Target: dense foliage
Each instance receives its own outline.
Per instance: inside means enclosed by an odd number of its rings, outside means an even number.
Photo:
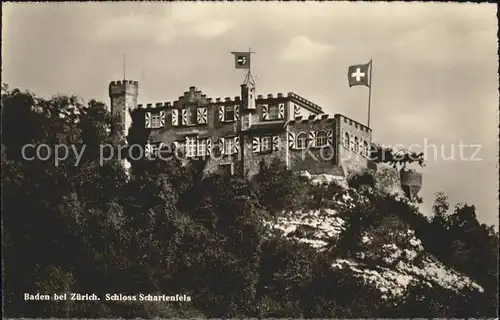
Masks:
[[[267,317],[348,318],[430,316],[496,316],[498,234],[492,228],[477,222],[474,206],[460,205],[450,215],[446,199],[442,194],[437,197],[434,216],[429,220],[404,203],[384,193],[368,192],[370,201],[345,210],[346,230],[330,250],[318,252],[307,245],[268,235],[262,225],[262,219],[275,217],[285,210],[328,207],[344,191],[335,184],[314,185],[288,171],[277,161],[269,165],[263,164],[259,175],[251,182],[225,175],[202,176],[203,163],[197,162],[186,166],[179,161],[144,160],[134,161],[129,177],[116,159],[99,163],[99,147],[106,144],[118,148],[120,141],[109,137],[108,131],[113,121],[103,104],[93,101],[85,104],[75,97],[39,98],[30,93],[2,87],[2,154],[3,292],[5,317],[177,317]],[[384,302],[378,290],[356,278],[347,271],[330,268],[332,256],[348,256],[359,249],[361,233],[369,229],[382,240],[387,238],[385,224],[395,228],[412,227],[423,241],[426,249],[442,261],[473,278],[486,289],[484,293],[459,294],[445,290],[430,289],[416,284],[398,304]],[[72,145],[78,150],[86,146],[80,162],[73,152],[56,166],[53,156],[45,160],[23,160],[20,151],[25,144]],[[103,299],[106,293],[136,294],[141,293],[182,294],[191,295],[191,302],[110,302]],[[24,301],[23,293],[61,293],[65,292],[96,293],[102,301]],[[366,177],[355,181],[360,194],[374,187],[374,182]]]

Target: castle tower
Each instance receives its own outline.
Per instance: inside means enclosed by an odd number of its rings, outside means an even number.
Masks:
[[[122,137],[126,138],[129,130],[132,124],[132,121],[130,112],[136,108],[137,108],[138,88],[138,81],[122,80],[124,81],[112,81],[109,86],[109,94],[111,101],[111,116],[118,118],[118,126],[112,127],[112,135],[119,135]]]
[[[246,83],[241,85],[242,108],[241,113],[241,130],[244,131],[248,130],[251,126],[252,113],[256,112],[255,99],[255,85]]]

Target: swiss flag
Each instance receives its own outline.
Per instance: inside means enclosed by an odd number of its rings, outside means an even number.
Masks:
[[[348,71],[348,77],[349,85],[350,87],[358,85],[363,85],[369,87],[370,87],[371,84],[369,78],[369,72],[371,72],[370,67],[371,62],[370,62],[366,64],[355,65],[349,66]]]
[[[235,58],[235,68],[238,69],[249,69],[250,67],[250,56],[251,52],[232,52]]]

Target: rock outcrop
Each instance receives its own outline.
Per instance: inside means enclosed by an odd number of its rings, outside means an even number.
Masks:
[[[332,261],[332,268],[349,269],[358,277],[373,284],[383,293],[385,298],[396,298],[404,295],[410,284],[418,282],[431,287],[438,286],[456,291],[468,288],[482,292],[483,288],[469,278],[446,266],[424,250],[421,241],[416,236],[414,231],[410,229],[404,229],[396,231],[392,231],[391,238],[397,238],[399,243],[374,243],[375,234],[365,233],[362,238],[363,250],[348,258],[338,258]],[[345,228],[345,223],[339,214],[341,210],[360,204],[364,201],[354,189],[346,189],[345,193],[329,208],[284,213],[273,220],[264,221],[269,231],[280,236],[308,244],[318,250],[328,250]],[[400,200],[405,201],[396,185],[391,177],[389,168],[386,180],[379,185],[379,189],[395,195]],[[312,180],[320,183],[338,180],[334,177],[316,176],[308,175]]]

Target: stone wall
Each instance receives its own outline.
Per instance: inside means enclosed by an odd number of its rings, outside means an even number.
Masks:
[[[336,128],[337,162],[343,169],[346,176],[351,172],[359,172],[363,169],[369,167],[368,154],[367,148],[371,143],[371,129],[360,123],[339,114],[335,115]]]
[[[138,90],[139,90],[137,81],[123,80],[125,81],[114,81],[109,84],[109,95],[111,99],[111,105],[110,109],[112,116],[118,119],[121,132],[120,134],[125,137],[128,135],[128,131],[132,124],[132,118],[130,112],[137,108]],[[116,128],[113,128],[113,134],[117,134]]]
[[[259,172],[259,165],[262,160],[269,164],[274,158],[280,158],[286,165],[287,153],[288,153],[286,139],[286,133],[282,126],[274,126],[274,128],[270,128],[266,130],[252,130],[244,139],[244,157],[245,161],[244,164],[247,177],[250,178]],[[279,141],[279,146],[278,150],[272,150],[269,152],[254,152],[255,148],[254,147],[254,139],[259,139],[265,136],[278,137]]]
[[[260,160],[270,161],[277,156],[292,170],[297,171],[306,171],[312,174],[324,174],[346,176],[350,172],[369,167],[364,150],[359,150],[359,145],[371,144],[371,130],[362,124],[341,115],[336,115],[332,118],[322,112],[321,107],[294,93],[261,96],[257,95],[255,102],[255,109],[249,110],[245,108],[240,97],[211,99],[193,86],[174,102],[162,102],[137,105],[137,82],[111,82],[110,93],[115,112],[131,108],[135,126],[144,128],[146,135],[144,143],[163,144],[172,149],[175,142],[184,143],[188,135],[200,139],[209,139],[212,152],[211,156],[206,157],[206,172],[216,171],[221,164],[233,163],[234,167],[244,158],[244,170],[251,176],[258,172]],[[279,138],[279,149],[266,153],[254,152],[254,139],[265,135]],[[234,154],[228,155],[215,154],[220,138],[236,137],[239,146]],[[201,124],[194,121],[190,124],[182,123],[180,115],[187,108],[193,111],[192,120],[196,120],[197,108],[206,108],[206,123]],[[267,120],[263,119],[263,105],[270,105],[284,105],[284,113],[281,119]],[[164,121],[159,128],[145,128],[145,115],[161,114]],[[235,121],[227,122],[220,120],[220,110],[229,106],[237,108]],[[327,145],[320,147],[310,141],[316,141],[315,134],[327,134]],[[306,147],[299,149],[295,143],[290,144],[290,136],[294,142],[301,134],[306,138]],[[247,113],[251,118],[251,126],[242,130],[241,120]],[[176,125],[172,119],[175,111],[179,115]],[[357,142],[358,148],[353,148],[354,138]],[[346,134],[349,138],[347,144],[343,141]]]
[[[334,174],[336,165],[335,134],[335,120],[327,115],[317,116],[312,115],[310,118],[304,119],[298,118],[289,122],[287,127],[287,131],[289,148],[288,158],[289,168],[294,171],[307,171],[311,174]],[[315,145],[316,133],[321,132],[329,136],[327,145],[323,147],[319,147]],[[302,137],[306,139],[306,146],[299,145],[299,141]]]

